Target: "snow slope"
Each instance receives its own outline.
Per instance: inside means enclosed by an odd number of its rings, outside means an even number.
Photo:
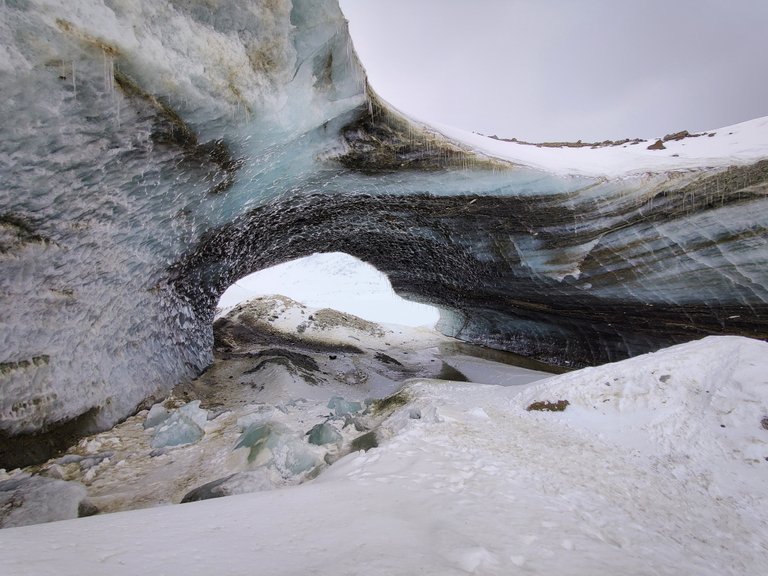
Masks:
[[[281,294],[310,306],[320,308],[327,307],[342,312],[350,313],[370,321],[408,326],[434,326],[440,316],[437,309],[431,306],[406,300],[395,293],[387,277],[372,266],[347,254],[337,253],[318,253],[259,271],[240,279],[221,295],[218,306],[223,312],[239,303],[260,295]]]
[[[417,379],[407,386],[410,401],[382,424],[380,447],[346,456],[311,483],[281,490],[0,531],[1,567],[4,574],[224,574],[498,574],[745,575],[762,573],[768,560],[768,487],[764,481],[768,466],[768,343],[741,338],[721,337],[697,341],[618,363],[557,376],[524,389]],[[530,402],[569,400],[564,412],[526,411]]]
[[[749,164],[768,157],[768,117],[764,117],[710,131],[700,136],[664,142],[665,150],[648,150],[653,140],[639,143],[595,148],[587,147],[544,147],[499,140],[440,124],[435,128],[445,136],[463,143],[479,152],[520,164],[563,175],[622,177],[643,173],[720,167]]]

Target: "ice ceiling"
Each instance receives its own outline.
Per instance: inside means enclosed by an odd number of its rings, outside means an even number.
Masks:
[[[712,333],[733,333],[764,338],[768,334],[767,160],[737,167],[648,173],[619,178],[556,175],[480,156],[402,117],[378,101],[368,88],[336,0],[195,1],[191,0],[5,0],[0,21],[0,113],[3,135],[0,141],[0,295],[0,433],[5,443],[13,436],[110,426],[146,399],[199,372],[211,361],[211,314],[221,292],[244,274],[319,251],[341,251],[362,258],[387,274],[398,293],[442,307],[441,329],[449,334],[570,366],[614,360]]]

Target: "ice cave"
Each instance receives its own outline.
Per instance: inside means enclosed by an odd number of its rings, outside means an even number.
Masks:
[[[214,307],[224,289],[246,274],[317,252],[345,252],[385,272],[399,295],[440,308],[439,329],[446,335],[563,366],[578,367],[618,360],[709,335],[768,336],[768,152],[766,119],[710,133],[670,136],[660,147],[651,142],[621,142],[586,148],[554,150],[503,142],[425,125],[386,105],[368,85],[336,0],[201,2],[83,2],[8,0],[2,5],[0,65],[2,136],[0,140],[0,294],[0,461],[20,442],[41,458],[61,437],[112,426],[146,399],[200,373],[212,360]]]

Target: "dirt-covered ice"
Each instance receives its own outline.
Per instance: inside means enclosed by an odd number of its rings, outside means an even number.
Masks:
[[[232,311],[217,333],[217,362],[203,377],[176,390],[166,410],[198,400],[208,416],[201,441],[151,455],[152,428],[144,429],[145,410],[111,431],[83,441],[68,456],[111,453],[75,478],[86,484],[89,499],[102,510],[151,506],[145,509],[0,531],[4,567],[12,574],[133,574],[140,572],[199,574],[399,574],[682,575],[710,576],[760,574],[768,562],[768,425],[768,343],[736,337],[711,337],[614,364],[528,381],[530,374],[511,367],[506,381],[502,364],[470,355],[431,332],[364,325],[340,314],[334,321],[283,298],[268,298]],[[434,378],[448,365],[465,379],[520,384],[503,386]],[[244,334],[264,334],[267,327],[272,343],[245,344]],[[155,504],[177,502],[186,494],[188,504],[159,507]],[[76,468],[74,460],[57,468],[60,473]]]

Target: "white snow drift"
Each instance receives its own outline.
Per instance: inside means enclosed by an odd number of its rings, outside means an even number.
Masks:
[[[768,484],[768,433],[762,420],[768,416],[768,344],[738,337],[713,337],[610,365],[573,372],[522,388],[416,379],[406,387],[411,400],[384,423],[380,447],[346,456],[311,483],[281,490],[0,531],[4,573],[19,575],[74,574],[313,574],[504,574],[741,575],[762,573],[768,560]],[[531,402],[569,401],[564,412],[526,411]]]

